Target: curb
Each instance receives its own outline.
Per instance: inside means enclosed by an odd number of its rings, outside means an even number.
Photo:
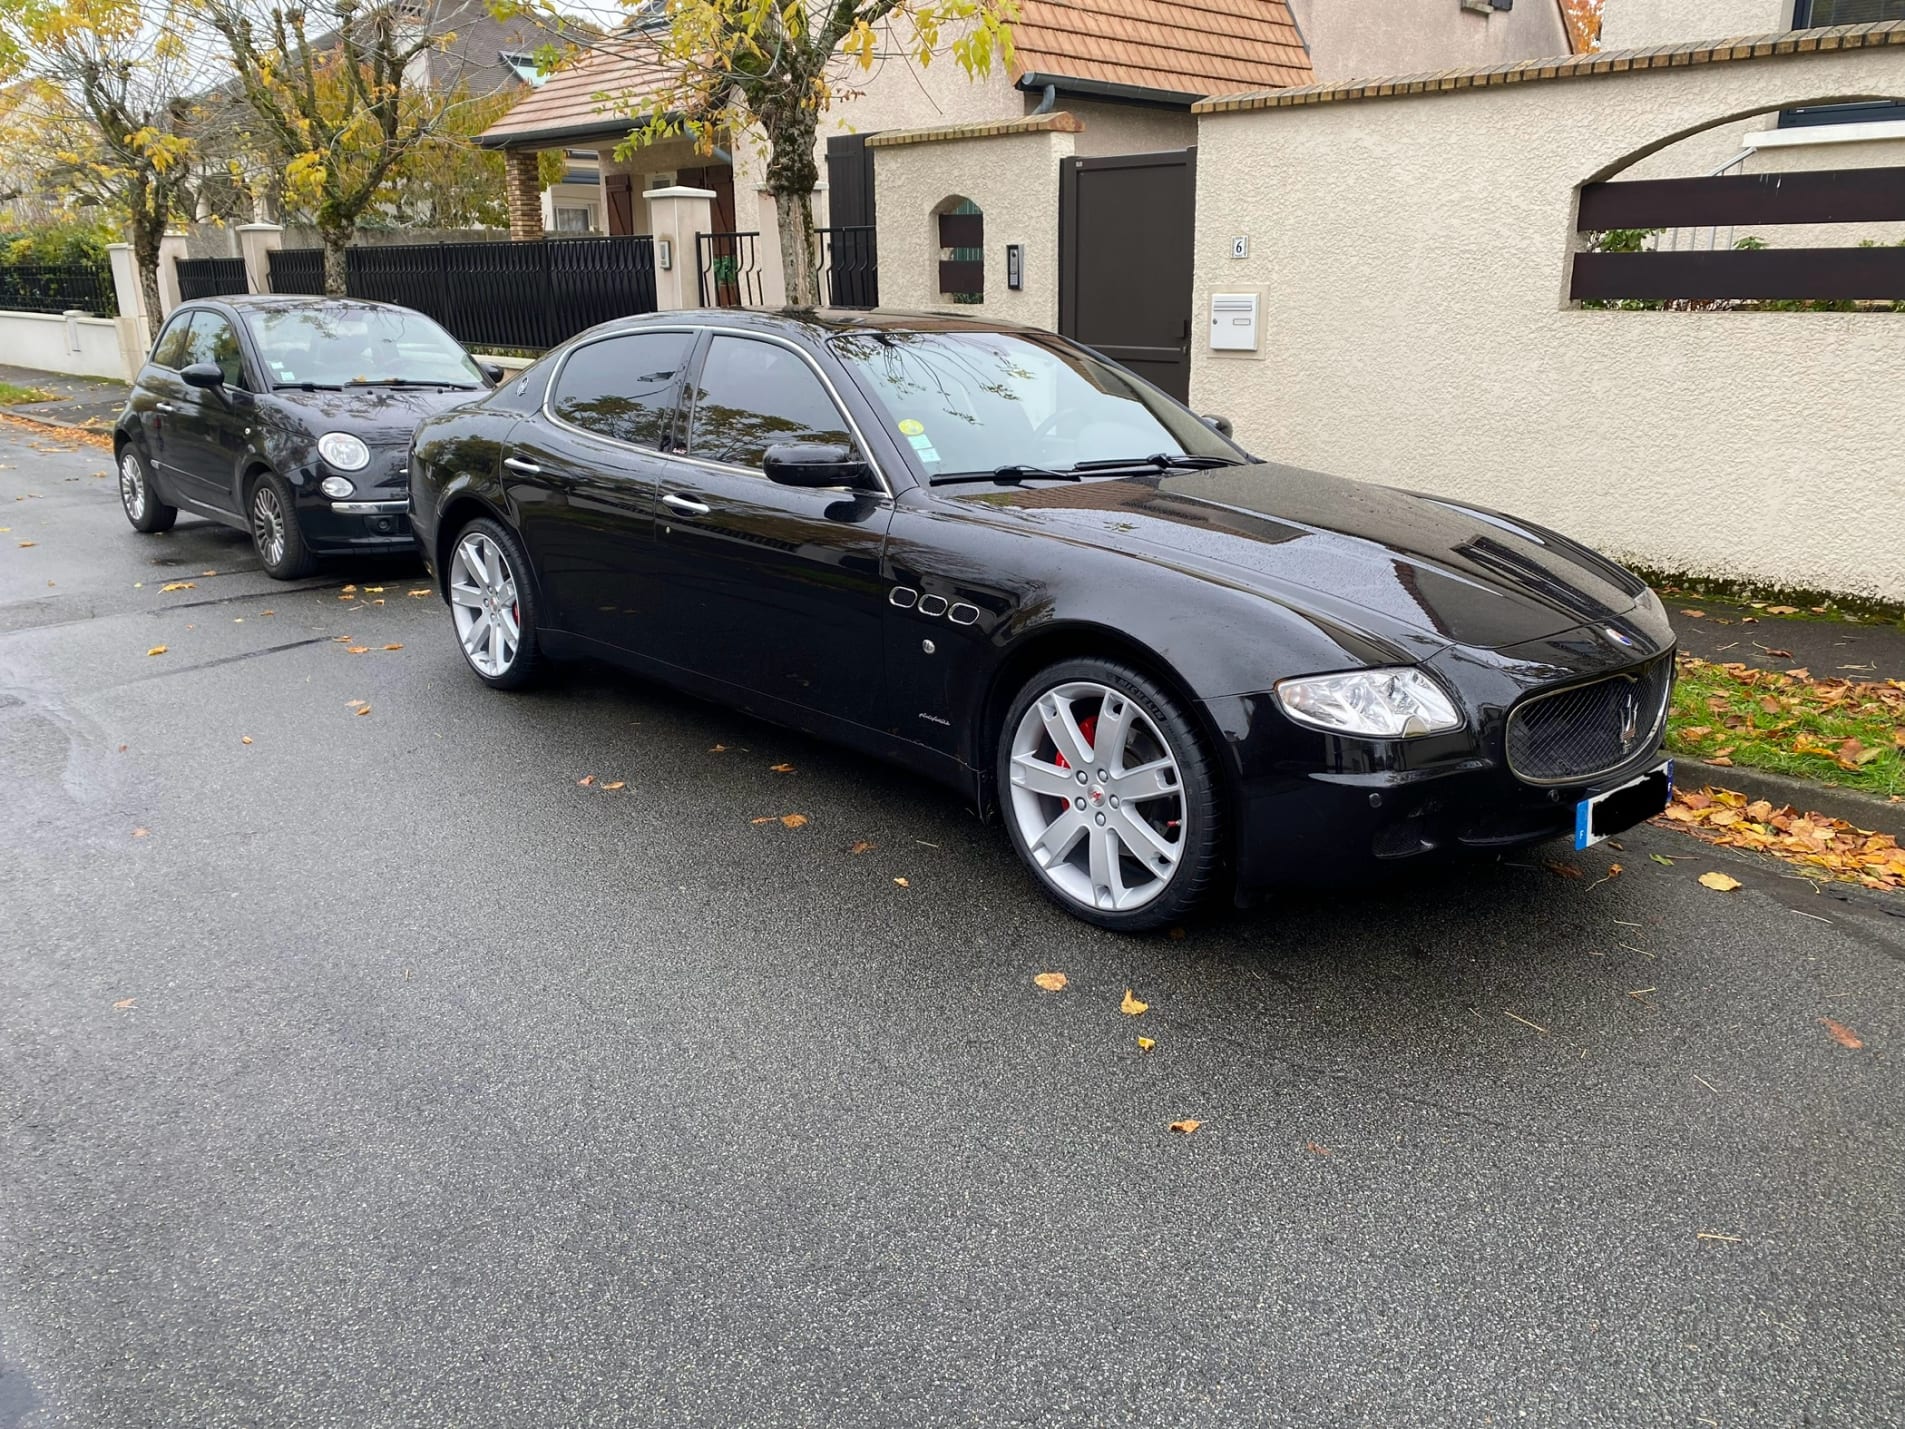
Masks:
[[[1715,766],[1682,756],[1675,756],[1675,786],[1681,790],[1705,786],[1730,789],[1756,799],[1765,799],[1777,807],[1789,805],[1800,812],[1825,814],[1866,831],[1888,834],[1905,844],[1905,801],[1895,803],[1863,793],[1773,773],[1737,767]]]
[[[88,421],[72,421],[54,414],[29,412],[20,409],[0,407],[0,415],[37,425],[58,430],[99,435],[110,435],[113,429],[111,424],[95,425]]]

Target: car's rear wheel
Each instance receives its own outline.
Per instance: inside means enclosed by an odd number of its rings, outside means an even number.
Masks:
[[[295,513],[293,498],[282,479],[266,472],[254,481],[247,499],[248,520],[256,551],[267,574],[278,580],[299,579],[315,571],[319,562],[305,544]]]
[[[1081,919],[1118,931],[1140,931],[1170,924],[1192,911],[1216,882],[1223,840],[1224,810],[1205,741],[1176,697],[1148,675],[1118,662],[1089,658],[1055,664],[1028,682],[1010,706],[1000,733],[997,786],[1013,845],[1049,896]]]
[[[516,689],[528,684],[540,671],[542,661],[537,640],[536,602],[525,553],[511,531],[488,517],[476,519],[459,531],[448,566],[447,580],[450,605],[459,644],[467,663],[486,684],[499,689]]]
[[[129,443],[122,448],[119,457],[119,490],[124,511],[133,528],[143,533],[159,533],[172,529],[178,514],[177,508],[160,500],[152,484],[149,466],[136,447]]]

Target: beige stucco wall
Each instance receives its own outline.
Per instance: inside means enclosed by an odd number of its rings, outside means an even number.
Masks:
[[[1196,294],[1198,331],[1207,330],[1209,293],[1242,283],[1264,286],[1266,356],[1241,359],[1194,351],[1192,405],[1232,416],[1241,439],[1268,457],[1455,496],[1527,516],[1650,566],[1905,600],[1905,314],[1585,312],[1564,302],[1576,185],[1650,143],[1717,115],[1858,89],[1905,91],[1905,49],[1890,48],[1634,72],[1596,78],[1208,116],[1200,127]],[[1228,256],[1236,234],[1252,239],[1247,261]]]
[[[1085,130],[1076,136],[1076,154],[1089,157],[1156,152],[1183,149],[1196,144],[1197,120],[1188,112],[1091,101],[1065,96],[1060,107],[1082,120]]]
[[[1766,34],[1789,28],[1794,8],[1794,0],[1605,0],[1602,22],[1601,48],[1606,49],[1633,48]]]
[[[939,309],[1057,327],[1058,176],[1061,161],[1073,154],[1076,135],[1056,131],[874,147],[879,212],[880,296],[884,308]],[[945,304],[937,286],[938,247],[936,215],[946,198],[968,198],[985,213],[985,301],[980,307]],[[1016,293],[1006,288],[1005,247],[1014,243],[1025,245],[1025,287]]]
[[[1521,0],[1510,10],[1483,14],[1462,10],[1456,0],[1289,0],[1307,43],[1318,83],[1331,83],[1348,79],[1490,65],[1569,53],[1569,43],[1557,0]],[[1686,6],[1699,0],[1676,0]]]

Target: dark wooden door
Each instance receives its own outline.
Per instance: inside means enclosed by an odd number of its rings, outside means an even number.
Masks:
[[[1195,149],[1138,155],[1067,159],[1061,169],[1059,332],[1103,353],[1182,401],[1188,399],[1194,243]]]
[[[608,232],[612,237],[634,234],[634,199],[631,176],[627,174],[610,174],[603,177],[608,206],[607,223]]]

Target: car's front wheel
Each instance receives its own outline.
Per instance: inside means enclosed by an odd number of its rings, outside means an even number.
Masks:
[[[267,473],[255,479],[248,498],[248,520],[256,551],[267,574],[278,580],[300,579],[315,571],[319,562],[308,548],[296,519],[294,502],[288,487],[280,477]]]
[[[1010,706],[1001,730],[997,771],[1001,802],[1014,847],[1048,894],[1078,918],[1119,931],[1140,931],[1170,924],[1188,914],[1206,897],[1217,878],[1223,839],[1223,807],[1206,743],[1177,697],[1148,675],[1116,661],[1080,658],[1051,666],[1027,683]]]
[[[448,566],[447,583],[452,616],[462,653],[473,671],[491,688],[514,689],[527,685],[539,672],[541,658],[537,641],[536,602],[525,553],[513,534],[498,522],[486,517],[474,520],[459,532]]]
[[[138,449],[128,441],[119,454],[119,490],[124,511],[134,529],[143,533],[160,533],[171,529],[177,519],[178,509],[160,500],[152,484],[149,466]]]

